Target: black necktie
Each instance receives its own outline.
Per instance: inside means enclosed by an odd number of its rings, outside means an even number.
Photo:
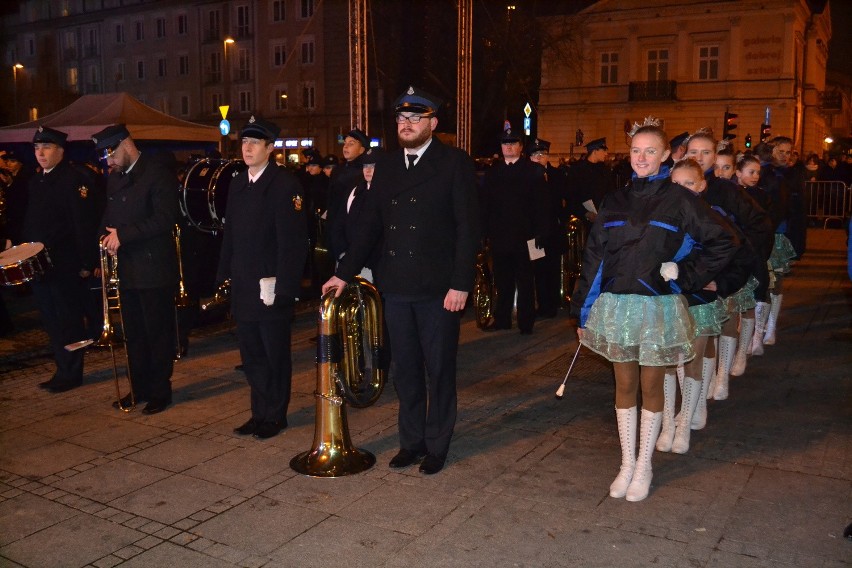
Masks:
[[[253,180],[250,180],[248,184],[248,188],[249,190],[252,189],[253,185]]]
[[[417,154],[407,154],[408,164],[408,170],[412,170],[415,166],[415,162],[418,158]]]

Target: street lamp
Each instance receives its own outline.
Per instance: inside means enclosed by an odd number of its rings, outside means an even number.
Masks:
[[[225,85],[225,92],[226,104],[230,97],[230,81],[231,83],[230,69],[228,61],[228,46],[234,44],[235,40],[229,36],[224,39],[223,44],[224,61]]]
[[[17,120],[17,77],[18,71],[24,69],[23,65],[19,63],[15,63],[12,67],[13,73],[13,120]]]

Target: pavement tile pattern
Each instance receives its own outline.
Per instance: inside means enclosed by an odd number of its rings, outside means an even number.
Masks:
[[[732,379],[728,401],[710,401],[707,428],[694,432],[688,455],[655,453],[652,494],[640,504],[608,498],[608,489],[621,461],[614,415],[611,365],[583,349],[560,402],[553,397],[578,347],[567,313],[537,323],[532,337],[512,331],[483,334],[468,315],[464,319],[459,359],[459,418],[446,469],[435,476],[422,476],[415,467],[396,472],[386,465],[397,449],[396,400],[391,383],[373,407],[348,411],[352,442],[376,454],[379,463],[363,474],[332,479],[305,478],[289,468],[290,458],[311,447],[314,429],[315,317],[310,304],[295,318],[293,344],[294,384],[287,431],[265,442],[231,433],[248,416],[248,395],[232,325],[225,320],[193,330],[189,356],[175,363],[173,406],[161,414],[122,413],[110,407],[115,395],[109,351],[87,352],[85,385],[55,396],[36,387],[52,375],[52,364],[31,298],[3,290],[18,330],[0,340],[0,566],[49,567],[324,567],[332,563],[377,567],[597,567],[623,566],[702,567],[835,567],[852,565],[852,544],[842,533],[852,518],[852,292],[845,266],[845,232],[837,230],[811,230],[808,252],[786,281],[777,344],[749,361],[746,375]]]

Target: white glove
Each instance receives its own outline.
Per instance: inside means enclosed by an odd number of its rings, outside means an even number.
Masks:
[[[678,265],[673,262],[665,262],[661,264],[660,274],[665,281],[675,280],[678,278],[679,272]]]
[[[267,277],[265,278],[261,278],[259,282],[260,286],[260,298],[267,307],[273,305],[275,298],[275,292],[274,292],[276,281],[276,277]]]

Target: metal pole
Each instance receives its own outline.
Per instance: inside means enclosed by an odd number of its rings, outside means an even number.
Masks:
[[[457,146],[469,154],[471,153],[471,96],[472,62],[472,0],[458,0],[458,17],[457,40],[458,59],[457,68]]]

